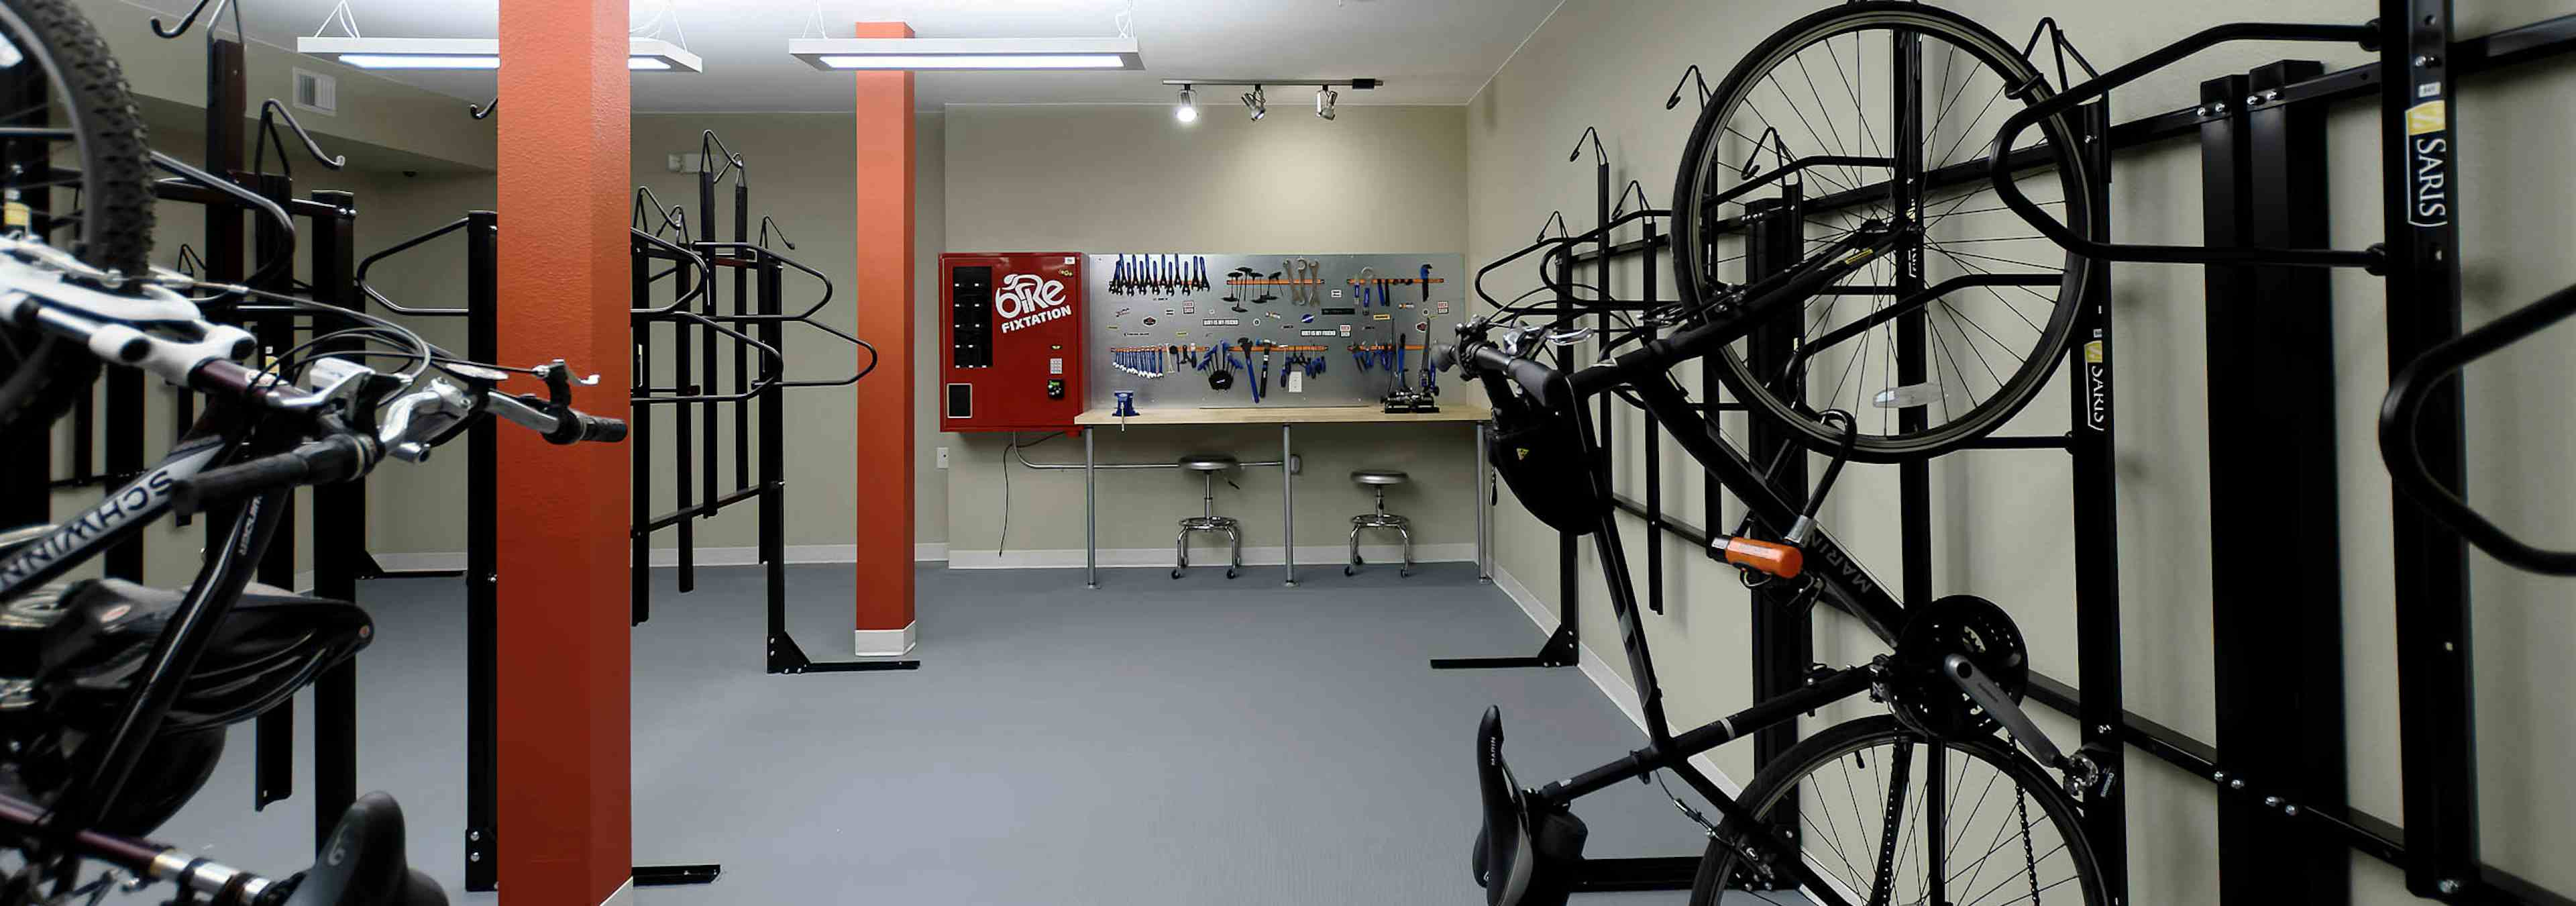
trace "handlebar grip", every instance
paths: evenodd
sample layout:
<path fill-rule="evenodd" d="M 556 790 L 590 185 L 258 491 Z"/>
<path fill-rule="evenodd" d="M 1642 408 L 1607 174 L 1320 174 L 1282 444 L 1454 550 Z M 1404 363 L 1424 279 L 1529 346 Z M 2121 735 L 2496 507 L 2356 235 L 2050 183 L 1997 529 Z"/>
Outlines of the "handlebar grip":
<path fill-rule="evenodd" d="M 1557 370 L 1533 358 L 1517 358 L 1491 345 L 1476 345 L 1470 353 L 1472 363 L 1480 370 L 1490 370 L 1508 374 L 1541 408 L 1553 411 L 1562 409 L 1570 400 L 1571 390 Z"/>
<path fill-rule="evenodd" d="M 1721 547 L 1724 558 L 1727 562 L 1783 578 L 1796 578 L 1803 569 L 1803 553 L 1798 547 L 1738 537 L 1723 539 Z"/>
<path fill-rule="evenodd" d="M 628 429 L 625 422 L 618 419 L 588 415 L 567 407 L 556 407 L 557 427 L 543 436 L 552 444 L 562 445 L 590 442 L 618 443 L 626 437 Z"/>
<path fill-rule="evenodd" d="M 363 473 L 368 463 L 363 441 L 349 435 L 335 435 L 283 452 L 207 471 L 172 483 L 172 506 L 181 516 L 202 512 L 206 505 L 238 499 L 278 488 L 306 484 L 321 484 L 347 480 Z"/>

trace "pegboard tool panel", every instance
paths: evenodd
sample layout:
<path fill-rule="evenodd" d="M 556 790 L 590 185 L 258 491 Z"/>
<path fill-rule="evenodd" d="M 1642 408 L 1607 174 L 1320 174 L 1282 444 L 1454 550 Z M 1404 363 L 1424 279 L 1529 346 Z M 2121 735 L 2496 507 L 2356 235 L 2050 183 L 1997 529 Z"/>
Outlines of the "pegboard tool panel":
<path fill-rule="evenodd" d="M 1117 391 L 1133 391 L 1137 409 L 1375 405 L 1398 383 L 1419 389 L 1427 361 L 1427 337 L 1445 336 L 1463 315 L 1466 278 L 1460 254 L 1267 255 L 1144 252 L 1086 255 L 1085 378 L 1089 408 L 1111 408 Z M 1432 378 L 1444 400 L 1466 390 L 1450 373 Z"/>

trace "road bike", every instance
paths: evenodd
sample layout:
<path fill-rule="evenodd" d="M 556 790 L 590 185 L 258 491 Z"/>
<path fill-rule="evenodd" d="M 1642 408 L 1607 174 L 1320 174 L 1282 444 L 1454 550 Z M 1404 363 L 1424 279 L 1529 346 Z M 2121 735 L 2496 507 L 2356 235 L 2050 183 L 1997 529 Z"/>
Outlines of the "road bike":
<path fill-rule="evenodd" d="M 1570 327 L 1562 305 L 1553 324 L 1520 324 L 1548 310 L 1492 300 L 1497 312 L 1464 325 L 1437 357 L 1483 386 L 1495 409 L 1491 459 L 1525 507 L 1549 528 L 1593 539 L 1650 739 L 1647 746 L 1565 780 L 1523 788 L 1508 769 L 1499 711 L 1486 711 L 1476 750 L 1485 816 L 1471 864 L 1491 906 L 1558 904 L 1577 883 L 1584 830 L 1571 801 L 1619 782 L 1670 770 L 1716 809 L 1713 821 L 1682 805 L 1709 832 L 1691 902 L 1712 905 L 1729 888 L 1789 903 L 2109 903 L 2109 891 L 2079 822 L 2085 803 L 2114 789 L 2107 752 L 2058 748 L 2019 707 L 2030 664 L 2021 633 L 2000 606 L 1966 594 L 1906 607 L 1816 520 L 1844 462 L 1906 462 L 1940 454 L 1983 436 L 2018 412 L 2052 376 L 2092 282 L 2092 261 L 2050 245 L 1973 187 L 1929 192 L 1930 174 L 1968 173 L 1995 117 L 2047 103 L 2052 90 L 2023 53 L 1961 15 L 1912 3 L 1855 2 L 1798 19 L 1757 46 L 1709 98 L 1685 148 L 1675 187 L 1673 254 L 1680 299 L 1640 311 L 1619 334 Z M 1741 528 L 1708 538 L 1711 554 L 1780 589 L 1775 606 L 1805 609 L 1820 601 L 1854 615 L 1893 649 L 1859 666 L 1813 670 L 1805 686 L 1686 732 L 1672 729 L 1641 622 L 1588 401 L 1609 393 L 1635 403 L 1748 509 Z M 1687 396 L 1671 369 L 1704 359 L 1753 417 L 1781 427 L 1797 447 L 1831 457 L 1818 485 L 1797 504 Z M 2023 163 L 2006 178 L 2085 225 L 2093 192 L 2071 123 L 2053 114 L 2001 152 Z M 1774 758 L 1733 796 L 1692 762 L 1693 756 L 1820 708 L 1864 695 L 1890 712 L 1828 726 Z M 1783 248 L 1751 249 L 1743 227 L 1784 210 L 1801 213 Z M 1590 235 L 1543 240 L 1485 268 L 1595 240 Z M 1930 367 L 1909 373 L 1891 361 L 1900 342 L 1929 350 Z M 1899 91 L 1915 91 L 1912 117 L 1871 115 Z M 1589 339 L 1600 360 L 1577 368 L 1560 352 Z M 1546 281 L 1564 299 L 1577 287 Z"/>

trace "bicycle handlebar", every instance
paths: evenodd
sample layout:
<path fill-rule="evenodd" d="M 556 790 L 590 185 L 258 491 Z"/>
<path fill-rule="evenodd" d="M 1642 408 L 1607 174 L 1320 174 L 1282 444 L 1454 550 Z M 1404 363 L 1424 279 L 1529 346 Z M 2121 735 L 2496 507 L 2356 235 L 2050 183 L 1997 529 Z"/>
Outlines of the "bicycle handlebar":
<path fill-rule="evenodd" d="M 239 499 L 277 488 L 345 482 L 364 475 L 381 457 L 381 446 L 373 439 L 354 432 L 334 433 L 291 450 L 205 471 L 192 477 L 175 480 L 171 488 L 171 505 L 179 515 L 190 516 L 205 510 L 207 505 Z"/>

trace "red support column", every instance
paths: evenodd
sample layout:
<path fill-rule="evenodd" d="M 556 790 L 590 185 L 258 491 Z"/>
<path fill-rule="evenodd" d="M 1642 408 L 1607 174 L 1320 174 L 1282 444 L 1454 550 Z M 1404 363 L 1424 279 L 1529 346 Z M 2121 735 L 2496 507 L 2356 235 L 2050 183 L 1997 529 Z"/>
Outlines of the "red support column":
<path fill-rule="evenodd" d="M 618 895 L 631 873 L 629 582 L 627 572 L 629 453 L 623 445 L 552 446 L 527 430 L 505 429 L 499 433 L 497 488 L 497 835 L 500 890 L 513 905 L 590 906 Z M 599 373 L 600 384 L 576 391 L 576 407 L 613 418 L 629 414 L 630 260 L 625 201 L 630 174 L 630 102 L 627 0 L 502 0 L 499 94 L 510 101 L 498 123 L 499 359 L 522 367 L 564 357 L 580 374 Z"/>
<path fill-rule="evenodd" d="M 912 345 L 914 334 L 914 75 L 909 72 L 856 72 L 855 275 L 857 334 L 876 344 L 880 358 L 874 373 L 857 384 L 856 487 L 856 561 L 855 644 L 858 655 L 894 655 L 909 651 L 915 640 L 914 580 L 915 434 L 911 411 L 915 389 Z M 914 33 L 903 23 L 857 23 L 854 38 L 911 38 Z"/>

